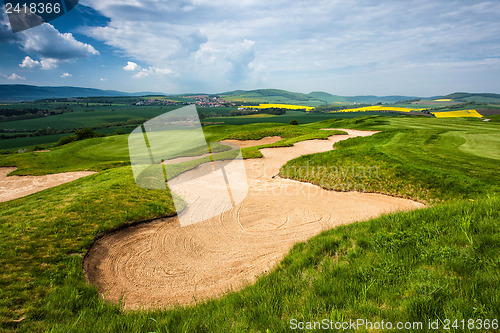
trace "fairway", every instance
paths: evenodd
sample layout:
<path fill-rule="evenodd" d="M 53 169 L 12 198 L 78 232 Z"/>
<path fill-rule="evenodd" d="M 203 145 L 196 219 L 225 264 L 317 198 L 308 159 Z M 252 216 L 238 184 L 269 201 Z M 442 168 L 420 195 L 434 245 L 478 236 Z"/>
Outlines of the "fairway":
<path fill-rule="evenodd" d="M 453 135 L 461 136 L 466 142 L 459 146 L 460 150 L 469 154 L 492 159 L 500 160 L 500 132 L 493 133 L 486 134 L 478 133 L 453 133 Z"/>

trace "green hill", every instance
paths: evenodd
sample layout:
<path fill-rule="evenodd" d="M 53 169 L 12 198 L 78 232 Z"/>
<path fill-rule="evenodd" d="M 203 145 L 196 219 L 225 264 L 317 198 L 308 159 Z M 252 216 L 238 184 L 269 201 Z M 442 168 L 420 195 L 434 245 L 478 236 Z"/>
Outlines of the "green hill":
<path fill-rule="evenodd" d="M 445 96 L 439 97 L 437 98 L 442 99 L 451 99 L 457 102 L 469 102 L 473 101 L 477 103 L 496 103 L 500 104 L 500 94 L 490 93 L 476 93 L 458 92 L 454 92 L 456 93 L 449 94 Z"/>
<path fill-rule="evenodd" d="M 412 96 L 401 96 L 397 95 L 391 96 L 375 96 L 371 95 L 363 96 L 343 96 L 333 95 L 327 92 L 315 91 L 308 94 L 299 93 L 276 89 L 260 89 L 247 91 L 237 90 L 220 94 L 225 99 L 241 102 L 243 101 L 250 102 L 273 103 L 294 104 L 299 105 L 316 106 L 337 103 L 348 104 L 361 103 L 374 104 L 379 102 L 386 103 L 394 103 L 405 100 L 417 98 Z"/>
<path fill-rule="evenodd" d="M 256 90 L 244 91 L 238 90 L 221 94 L 219 95 L 224 99 L 241 102 L 244 101 L 248 102 L 271 103 L 289 104 L 311 106 L 316 106 L 326 104 L 326 101 L 317 98 L 306 94 L 286 91 L 277 89 L 258 89 Z"/>

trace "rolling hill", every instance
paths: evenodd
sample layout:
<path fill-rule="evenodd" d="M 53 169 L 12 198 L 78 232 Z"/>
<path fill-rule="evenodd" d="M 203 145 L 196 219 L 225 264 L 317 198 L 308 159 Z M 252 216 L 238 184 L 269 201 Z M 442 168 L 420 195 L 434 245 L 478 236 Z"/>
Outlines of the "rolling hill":
<path fill-rule="evenodd" d="M 309 106 L 315 106 L 338 103 L 339 104 L 363 104 L 392 103 L 419 98 L 415 96 L 402 96 L 398 95 L 384 96 L 365 95 L 353 96 L 340 96 L 321 91 L 314 91 L 307 94 L 277 89 L 257 89 L 255 90 L 237 90 L 210 95 L 218 95 L 225 99 L 238 102 L 261 103 L 270 103 L 291 104 Z M 107 97 L 130 96 L 161 95 L 164 93 L 148 92 L 129 93 L 112 90 L 105 90 L 90 88 L 63 86 L 6 85 L 0 85 L 0 102 L 9 102 L 32 101 L 41 99 L 79 97 L 95 97 L 102 96 Z M 471 102 L 500 104 L 500 94 L 488 93 L 478 93 L 456 92 L 448 95 L 425 98 L 420 99 L 424 100 L 449 99 L 456 103 Z M 183 94 L 178 96 L 194 95 L 192 94 Z M 203 95 L 206 93 L 199 93 L 196 95 Z"/>
<path fill-rule="evenodd" d="M 500 104 L 500 94 L 490 93 L 476 93 L 457 92 L 443 96 L 438 98 L 443 99 L 450 99 L 457 102 L 469 102 L 473 101 L 477 103 L 491 103 Z"/>
<path fill-rule="evenodd" d="M 32 101 L 40 99 L 55 98 L 78 97 L 94 97 L 103 96 L 107 97 L 128 96 L 142 96 L 148 94 L 159 94 L 157 93 L 150 93 L 146 92 L 138 93 L 128 93 L 111 90 L 103 90 L 91 88 L 87 88 L 66 86 L 44 86 L 22 85 L 0 85 L 0 101 L 5 102 Z"/>
<path fill-rule="evenodd" d="M 329 93 L 320 91 L 316 91 L 306 94 L 276 89 L 259 89 L 247 91 L 239 90 L 219 94 L 226 99 L 240 102 L 244 101 L 249 102 L 295 104 L 299 105 L 316 106 L 335 103 L 344 104 L 353 104 L 358 103 L 374 104 L 379 102 L 386 103 L 394 103 L 405 100 L 417 98 L 413 96 L 375 96 L 371 95 L 363 96 L 343 96 L 333 95 Z"/>

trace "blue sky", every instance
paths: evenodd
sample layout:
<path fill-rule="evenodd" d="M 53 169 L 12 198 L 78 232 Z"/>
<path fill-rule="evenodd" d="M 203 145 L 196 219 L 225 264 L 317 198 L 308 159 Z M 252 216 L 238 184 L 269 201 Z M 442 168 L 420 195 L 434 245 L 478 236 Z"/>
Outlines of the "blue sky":
<path fill-rule="evenodd" d="M 241 0 L 237 2 L 213 0 L 81 0 L 78 6 L 65 15 L 49 23 L 15 34 L 9 31 L 9 25 L 3 7 L 0 18 L 0 84 L 69 85 L 134 92 L 151 91 L 169 93 L 202 92 L 214 93 L 239 89 L 275 88 L 301 92 L 322 91 L 340 95 L 390 95 L 431 96 L 459 91 L 500 93 L 500 1 L 452 0 L 348 0 L 273 0 Z"/>

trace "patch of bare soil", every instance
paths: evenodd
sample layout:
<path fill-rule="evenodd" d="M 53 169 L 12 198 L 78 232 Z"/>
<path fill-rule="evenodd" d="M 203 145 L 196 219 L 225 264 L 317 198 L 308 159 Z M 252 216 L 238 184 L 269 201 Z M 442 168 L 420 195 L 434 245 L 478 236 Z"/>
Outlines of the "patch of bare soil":
<path fill-rule="evenodd" d="M 46 175 L 42 176 L 7 176 L 7 175 L 17 169 L 14 167 L 0 167 L 0 202 L 8 201 L 31 194 L 38 192 L 42 190 L 75 180 L 79 178 L 87 176 L 96 172 L 83 171 L 79 172 L 70 172 Z"/>
<path fill-rule="evenodd" d="M 248 196 L 239 204 L 222 214 L 199 223 L 182 227 L 176 217 L 162 219 L 124 229 L 98 239 L 89 251 L 84 261 L 84 268 L 87 280 L 98 287 L 101 294 L 110 301 L 118 302 L 121 298 L 125 309 L 160 308 L 191 304 L 201 300 L 218 297 L 229 291 L 237 290 L 255 281 L 255 276 L 272 269 L 292 247 L 295 243 L 305 241 L 323 231 L 341 225 L 369 219 L 385 213 L 422 208 L 422 204 L 409 200 L 378 194 L 368 193 L 327 191 L 317 186 L 276 177 L 281 166 L 287 161 L 302 155 L 331 150 L 334 143 L 351 137 L 371 135 L 376 132 L 345 130 L 349 134 L 332 136 L 327 140 L 312 140 L 296 143 L 293 147 L 261 149 L 264 158 L 244 160 L 248 181 Z M 197 168 L 177 177 L 196 177 L 201 169 Z M 177 183 L 181 193 L 183 183 L 181 178 Z"/>

